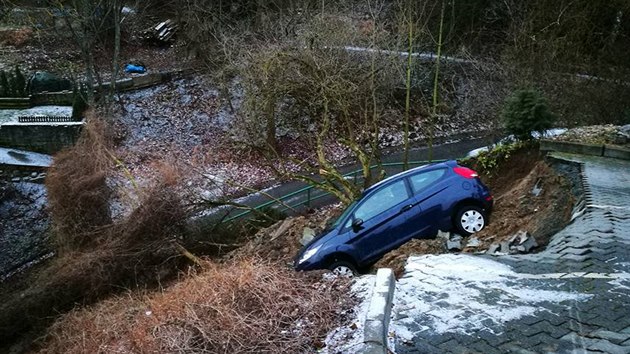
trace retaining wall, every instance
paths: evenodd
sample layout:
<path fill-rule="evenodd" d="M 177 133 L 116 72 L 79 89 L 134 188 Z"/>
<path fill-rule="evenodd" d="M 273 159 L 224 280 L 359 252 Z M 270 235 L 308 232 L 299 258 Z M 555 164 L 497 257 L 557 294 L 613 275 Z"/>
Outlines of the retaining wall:
<path fill-rule="evenodd" d="M 24 181 L 25 182 L 43 183 L 46 175 L 47 167 L 31 166 L 18 165 L 8 164 L 0 164 L 0 180 L 16 182 Z"/>
<path fill-rule="evenodd" d="M 616 146 L 600 144 L 601 145 L 566 142 L 547 140 L 540 140 L 540 150 L 545 151 L 556 151 L 568 153 L 615 158 L 619 159 L 630 160 L 630 149 L 628 149 Z"/>
<path fill-rule="evenodd" d="M 53 154 L 66 147 L 74 145 L 85 122 L 46 123 L 26 123 L 10 122 L 0 125 L 0 146 L 20 149 L 49 154 Z"/>
<path fill-rule="evenodd" d="M 73 91 L 60 91 L 58 92 L 47 92 L 35 94 L 24 98 L 0 98 L 0 109 L 23 109 L 36 106 L 49 105 L 73 105 Z M 186 75 L 191 72 L 187 70 L 175 70 L 177 71 L 150 73 L 130 78 L 120 79 L 116 81 L 116 91 L 128 91 L 140 89 L 156 85 L 167 82 L 175 78 Z M 101 91 L 105 92 L 109 91 L 110 86 L 110 82 L 105 82 L 100 86 L 96 86 L 94 91 Z"/>

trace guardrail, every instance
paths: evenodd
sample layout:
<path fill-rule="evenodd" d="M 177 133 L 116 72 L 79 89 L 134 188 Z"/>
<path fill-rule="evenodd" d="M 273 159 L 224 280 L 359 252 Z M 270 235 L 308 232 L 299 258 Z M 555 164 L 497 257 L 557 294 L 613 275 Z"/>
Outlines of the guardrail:
<path fill-rule="evenodd" d="M 303 206 L 310 207 L 314 201 L 332 195 L 330 192 L 323 191 L 314 186 L 308 186 L 294 192 L 275 198 L 269 201 L 237 214 L 229 217 L 221 221 L 221 223 L 227 223 L 246 216 L 256 211 L 267 208 L 275 208 L 281 212 L 291 209 L 296 209 Z M 380 165 L 373 165 L 369 167 L 372 170 L 381 166 L 383 169 L 400 167 L 400 173 L 404 170 L 404 162 L 397 162 L 395 163 L 384 163 Z M 346 178 L 353 178 L 355 183 L 361 179 L 362 170 L 356 170 L 343 175 Z M 408 162 L 408 166 L 419 166 L 431 163 L 437 163 L 446 161 L 448 160 L 433 160 L 431 161 L 412 161 Z M 290 200 L 296 198 L 301 199 L 303 195 L 305 200 L 290 205 Z M 460 157 L 453 160 L 461 159 Z"/>
<path fill-rule="evenodd" d="M 72 117 L 64 116 L 18 116 L 18 122 L 23 123 L 38 123 L 40 122 L 47 123 L 72 122 L 75 121 Z"/>

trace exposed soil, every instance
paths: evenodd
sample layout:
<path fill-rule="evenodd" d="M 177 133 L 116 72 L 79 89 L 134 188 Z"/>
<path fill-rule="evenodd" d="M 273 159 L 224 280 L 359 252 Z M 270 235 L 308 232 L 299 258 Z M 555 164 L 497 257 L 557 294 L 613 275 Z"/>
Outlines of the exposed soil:
<path fill-rule="evenodd" d="M 574 200 L 571 190 L 571 184 L 567 179 L 559 175 L 545 161 L 529 161 L 531 170 L 527 175 L 521 178 L 514 178 L 512 183 L 496 183 L 495 204 L 490 224 L 474 236 L 481 241 L 481 245 L 473 251 L 486 249 L 493 243 L 500 242 L 508 239 L 519 231 L 525 231 L 535 238 L 539 249 L 546 245 L 552 235 L 566 225 L 571 215 Z M 541 188 L 538 195 L 534 194 L 534 188 Z M 502 166 L 500 170 L 505 170 L 509 166 Z M 513 162 L 509 162 L 510 167 L 514 168 Z M 503 176 L 501 180 L 508 182 Z M 493 187 L 492 180 L 488 183 Z M 517 165 L 522 169 L 524 165 Z M 499 182 L 497 178 L 494 182 Z M 507 171 L 506 175 L 511 174 Z"/>
<path fill-rule="evenodd" d="M 495 199 L 494 209 L 488 226 L 480 232 L 462 241 L 464 246 L 473 236 L 480 241 L 478 247 L 464 247 L 464 252 L 483 252 L 492 244 L 507 240 L 520 230 L 525 231 L 535 238 L 539 246 L 532 251 L 542 250 L 552 236 L 566 225 L 570 218 L 575 197 L 579 192 L 576 187 L 579 183 L 579 169 L 574 166 L 550 164 L 544 160 L 536 146 L 521 148 L 514 152 L 506 159 L 500 158 L 496 167 L 491 170 L 485 171 L 473 161 L 469 163 L 481 173 L 481 178 L 491 190 Z M 440 237 L 433 240 L 413 240 L 385 255 L 374 267 L 392 267 L 397 277 L 402 274 L 407 259 L 410 255 L 446 253 L 445 240 Z M 532 193 L 535 186 L 541 189 L 538 195 Z"/>
<path fill-rule="evenodd" d="M 226 259 L 234 259 L 256 257 L 267 260 L 287 264 L 292 263 L 292 261 L 302 246 L 300 242 L 304 235 L 305 228 L 310 228 L 316 234 L 323 231 L 328 221 L 338 216 L 342 210 L 339 204 L 320 209 L 310 215 L 288 218 L 260 231 L 248 242 L 243 246 L 227 255 Z"/>
<path fill-rule="evenodd" d="M 374 265 L 375 269 L 384 267 L 393 269 L 396 278 L 400 277 L 404 271 L 404 269 L 407 259 L 410 255 L 431 254 L 441 254 L 447 252 L 444 239 L 436 238 L 437 239 L 421 240 L 413 239 L 408 242 L 399 248 L 388 253 Z"/>

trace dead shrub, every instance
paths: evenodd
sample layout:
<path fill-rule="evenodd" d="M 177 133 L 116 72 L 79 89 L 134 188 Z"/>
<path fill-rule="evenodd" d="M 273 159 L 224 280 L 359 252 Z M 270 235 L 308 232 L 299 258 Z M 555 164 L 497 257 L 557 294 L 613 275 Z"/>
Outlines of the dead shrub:
<path fill-rule="evenodd" d="M 4 300 L 0 305 L 0 342 L 14 340 L 16 334 L 37 326 L 43 326 L 56 316 L 69 310 L 78 303 L 88 304 L 125 289 L 132 289 L 154 287 L 174 275 L 185 263 L 176 244 L 185 213 L 178 196 L 172 189 L 163 185 L 158 185 L 147 192 L 140 204 L 126 219 L 104 226 L 92 233 L 99 242 L 96 246 L 67 250 L 56 258 L 29 283 L 29 287 Z"/>
<path fill-rule="evenodd" d="M 30 280 L 27 287 L 3 297 L 0 302 L 0 342 L 8 343 L 23 331 L 44 326 L 61 313 L 68 311 L 77 304 L 88 304 L 125 289 L 156 287 L 176 273 L 186 262 L 177 243 L 181 236 L 181 229 L 186 216 L 186 211 L 170 177 L 157 181 L 153 187 L 141 190 L 138 206 L 125 218 L 112 223 L 109 213 L 110 190 L 106 178 L 113 168 L 114 157 L 109 154 L 107 127 L 95 117 L 91 116 L 76 146 L 57 155 L 46 182 L 49 193 L 49 200 L 58 252 L 58 256 Z"/>
<path fill-rule="evenodd" d="M 316 282 L 318 275 L 307 275 L 258 260 L 249 259 L 223 265 L 209 263 L 203 272 L 193 276 L 163 292 L 142 297 L 137 295 L 121 298 L 110 299 L 94 307 L 70 312 L 52 326 L 41 346 L 41 353 L 97 353 L 116 352 L 120 353 L 173 352 L 246 353 L 300 353 L 314 351 L 328 331 L 338 325 L 340 308 L 351 306 L 347 291 L 348 282 L 342 278 L 325 284 Z"/>
<path fill-rule="evenodd" d="M 49 171 L 46 181 L 48 192 L 49 208 L 52 216 L 54 236 L 58 251 L 65 252 L 85 246 L 94 241 L 100 228 L 111 223 L 109 208 L 109 199 L 111 191 L 107 184 L 106 178 L 114 163 L 109 155 L 110 141 L 106 125 L 90 111 L 87 115 L 87 122 L 75 146 L 61 152 L 54 157 L 54 162 Z"/>

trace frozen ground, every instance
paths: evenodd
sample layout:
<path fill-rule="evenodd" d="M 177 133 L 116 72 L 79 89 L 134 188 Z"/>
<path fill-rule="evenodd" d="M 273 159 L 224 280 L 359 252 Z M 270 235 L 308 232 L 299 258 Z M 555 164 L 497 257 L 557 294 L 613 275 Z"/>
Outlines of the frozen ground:
<path fill-rule="evenodd" d="M 7 122 L 17 121 L 19 116 L 43 116 L 68 117 L 72 116 L 72 106 L 39 106 L 26 109 L 15 110 L 7 109 L 0 109 L 0 124 Z"/>
<path fill-rule="evenodd" d="M 548 311 L 540 304 L 551 303 L 570 306 L 573 302 L 587 300 L 591 295 L 550 289 L 546 284 L 526 280 L 508 266 L 492 260 L 476 256 L 447 254 L 412 257 L 408 260 L 404 276 L 397 283 L 394 301 L 395 305 L 391 330 L 401 340 L 412 341 L 415 332 L 430 331 L 440 334 L 457 333 L 468 335 L 484 330 L 497 335 L 504 331 L 503 324 L 530 315 L 535 315 L 540 311 Z"/>
<path fill-rule="evenodd" d="M 0 280 L 5 275 L 25 263 L 38 258 L 50 252 L 50 248 L 48 244 L 48 235 L 47 231 L 50 224 L 50 218 L 46 208 L 47 196 L 45 185 L 25 182 L 15 183 L 0 182 Z"/>
<path fill-rule="evenodd" d="M 47 167 L 52 164 L 52 157 L 49 155 L 27 151 L 17 149 L 5 148 L 0 147 L 0 165 L 3 164 L 17 165 L 28 166 Z"/>
<path fill-rule="evenodd" d="M 325 341 L 325 347 L 319 351 L 322 353 L 329 354 L 343 353 L 348 354 L 357 354 L 361 353 L 363 339 L 364 323 L 371 294 L 375 279 L 375 275 L 365 275 L 354 278 L 351 290 L 353 294 L 359 301 L 350 316 L 351 318 L 348 325 L 337 328 L 330 332 Z"/>

